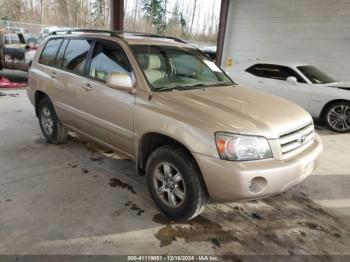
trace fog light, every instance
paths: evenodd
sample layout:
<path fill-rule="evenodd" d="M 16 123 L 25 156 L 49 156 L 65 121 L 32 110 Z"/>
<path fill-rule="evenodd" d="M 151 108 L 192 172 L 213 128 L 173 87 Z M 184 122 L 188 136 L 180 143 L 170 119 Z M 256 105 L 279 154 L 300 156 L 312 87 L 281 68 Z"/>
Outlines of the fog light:
<path fill-rule="evenodd" d="M 267 184 L 267 180 L 265 178 L 261 177 L 256 177 L 250 181 L 248 185 L 249 191 L 250 193 L 254 194 L 258 194 L 263 192 L 266 188 Z"/>

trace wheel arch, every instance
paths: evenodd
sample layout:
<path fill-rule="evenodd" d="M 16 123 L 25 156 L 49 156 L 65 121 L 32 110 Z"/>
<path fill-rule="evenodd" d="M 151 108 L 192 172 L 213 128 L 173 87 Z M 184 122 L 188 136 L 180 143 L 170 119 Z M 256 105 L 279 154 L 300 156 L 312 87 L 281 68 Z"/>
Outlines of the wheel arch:
<path fill-rule="evenodd" d="M 174 144 L 185 149 L 189 156 L 191 157 L 200 172 L 200 169 L 197 162 L 195 158 L 191 152 L 185 144 L 172 137 L 156 132 L 150 132 L 144 134 L 139 141 L 138 145 L 137 158 L 137 167 L 139 175 L 145 175 L 145 170 L 146 164 L 149 157 L 157 148 L 167 145 L 172 145 Z"/>
<path fill-rule="evenodd" d="M 38 116 L 38 111 L 41 100 L 46 97 L 49 98 L 49 97 L 45 92 L 38 90 L 40 91 L 36 91 L 35 94 L 34 99 L 36 116 Z"/>

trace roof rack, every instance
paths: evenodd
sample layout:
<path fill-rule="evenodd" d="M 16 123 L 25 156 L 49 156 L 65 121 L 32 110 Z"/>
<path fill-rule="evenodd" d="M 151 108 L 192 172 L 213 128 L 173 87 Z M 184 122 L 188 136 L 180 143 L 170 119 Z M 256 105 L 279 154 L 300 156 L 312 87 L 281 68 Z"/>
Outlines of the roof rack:
<path fill-rule="evenodd" d="M 57 35 L 60 33 L 64 34 L 81 33 L 95 33 L 108 34 L 113 37 L 117 37 L 122 38 L 124 34 L 128 34 L 134 36 L 141 36 L 157 38 L 164 38 L 173 40 L 178 42 L 187 44 L 188 43 L 183 40 L 175 37 L 165 35 L 161 35 L 148 33 L 139 32 L 127 31 L 114 31 L 108 30 L 88 29 L 64 29 L 60 30 L 56 30 L 49 33 L 49 35 Z"/>
<path fill-rule="evenodd" d="M 75 32 L 86 33 L 95 33 L 110 34 L 110 35 L 115 37 L 118 36 L 116 32 L 107 30 L 83 29 L 66 29 L 61 30 L 56 30 L 49 33 L 49 35 L 58 35 L 58 33 L 69 34 L 71 34 Z"/>
<path fill-rule="evenodd" d="M 173 40 L 179 42 L 187 44 L 187 42 L 181 39 L 174 37 L 165 35 L 161 35 L 148 33 L 139 32 L 125 31 L 120 31 L 120 33 L 129 34 L 135 36 L 143 36 L 155 38 L 164 38 Z"/>

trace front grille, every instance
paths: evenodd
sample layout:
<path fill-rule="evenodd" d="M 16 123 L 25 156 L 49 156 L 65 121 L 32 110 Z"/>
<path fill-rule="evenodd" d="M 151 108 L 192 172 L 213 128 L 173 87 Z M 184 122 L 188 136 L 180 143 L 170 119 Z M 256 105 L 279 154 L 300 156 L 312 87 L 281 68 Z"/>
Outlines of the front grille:
<path fill-rule="evenodd" d="M 312 123 L 308 125 L 294 131 L 281 135 L 279 140 L 281 148 L 282 158 L 285 159 L 292 157 L 301 152 L 311 145 L 314 141 L 315 135 L 314 125 Z"/>

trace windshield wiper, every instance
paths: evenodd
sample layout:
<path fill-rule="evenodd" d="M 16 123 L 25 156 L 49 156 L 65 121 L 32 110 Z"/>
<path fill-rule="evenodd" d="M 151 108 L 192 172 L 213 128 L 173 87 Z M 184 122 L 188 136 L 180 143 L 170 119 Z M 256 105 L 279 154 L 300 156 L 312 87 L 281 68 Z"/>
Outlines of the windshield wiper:
<path fill-rule="evenodd" d="M 181 91 L 195 89 L 206 87 L 208 86 L 202 84 L 198 84 L 196 85 L 184 86 L 168 87 L 164 87 L 156 88 L 155 91 L 159 92 L 176 91 Z"/>
<path fill-rule="evenodd" d="M 155 89 L 155 91 L 161 92 L 168 91 L 175 91 L 173 90 L 180 91 L 185 90 L 198 89 L 205 88 L 213 86 L 233 86 L 234 84 L 230 82 L 219 82 L 215 83 L 202 83 L 191 85 L 178 85 L 174 87 L 160 87 Z"/>
<path fill-rule="evenodd" d="M 206 87 L 219 86 L 223 86 L 234 85 L 233 83 L 223 82 L 218 82 L 214 83 L 208 83 L 202 84 L 204 83 L 192 85 L 186 86 L 183 87 L 185 88 L 189 88 Z"/>
<path fill-rule="evenodd" d="M 168 91 L 172 91 L 176 90 L 179 91 L 182 89 L 178 88 L 181 86 L 177 86 L 175 87 L 163 87 L 155 88 L 154 92 L 155 91 L 160 92 Z"/>

